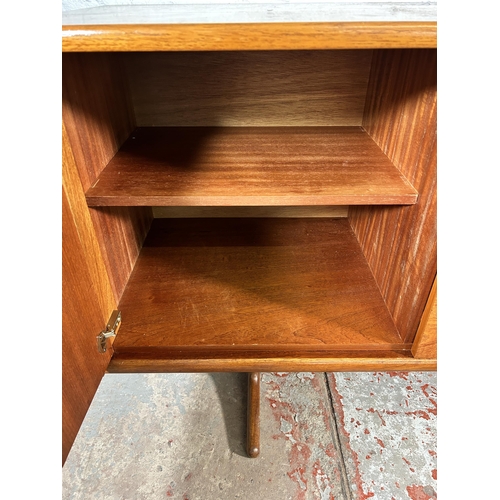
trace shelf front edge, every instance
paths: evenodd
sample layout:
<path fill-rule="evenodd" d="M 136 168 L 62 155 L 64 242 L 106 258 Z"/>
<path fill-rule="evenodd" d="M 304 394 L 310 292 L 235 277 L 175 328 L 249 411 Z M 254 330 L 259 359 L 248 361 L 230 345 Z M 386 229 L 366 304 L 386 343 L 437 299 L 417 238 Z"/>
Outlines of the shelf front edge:
<path fill-rule="evenodd" d="M 243 206 L 253 207 L 290 206 L 339 206 L 362 205 L 414 205 L 418 199 L 418 194 L 384 195 L 346 195 L 274 196 L 247 196 L 243 195 L 223 196 L 141 196 L 94 196 L 91 188 L 86 195 L 88 207 L 123 206 L 160 206 L 189 207 L 195 206 L 202 207 L 220 207 Z"/>
<path fill-rule="evenodd" d="M 205 372 L 275 372 L 298 372 L 302 371 L 327 372 L 398 371 L 437 371 L 437 359 L 418 359 L 401 355 L 401 357 L 376 357 L 354 358 L 317 357 L 313 358 L 287 358 L 271 357 L 267 358 L 221 359 L 128 359 L 112 358 L 108 368 L 108 373 L 169 373 L 184 372 L 188 373 Z"/>
<path fill-rule="evenodd" d="M 170 24 L 86 25 L 68 25 L 62 27 L 62 52 L 162 51 L 211 51 L 234 50 L 311 50 L 334 49 L 414 48 L 437 48 L 437 22 L 386 22 L 326 22 L 266 23 L 202 24 Z"/>

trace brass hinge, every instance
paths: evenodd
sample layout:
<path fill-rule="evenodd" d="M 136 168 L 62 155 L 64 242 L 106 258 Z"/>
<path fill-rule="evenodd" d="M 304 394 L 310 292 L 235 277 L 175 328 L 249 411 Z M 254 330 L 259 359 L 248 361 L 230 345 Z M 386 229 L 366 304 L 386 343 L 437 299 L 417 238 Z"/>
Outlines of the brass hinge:
<path fill-rule="evenodd" d="M 107 338 L 115 337 L 120 326 L 121 322 L 121 312 L 117 310 L 114 310 L 106 326 L 106 329 L 100 333 L 97 337 L 97 348 L 100 353 L 105 353 L 107 350 Z"/>

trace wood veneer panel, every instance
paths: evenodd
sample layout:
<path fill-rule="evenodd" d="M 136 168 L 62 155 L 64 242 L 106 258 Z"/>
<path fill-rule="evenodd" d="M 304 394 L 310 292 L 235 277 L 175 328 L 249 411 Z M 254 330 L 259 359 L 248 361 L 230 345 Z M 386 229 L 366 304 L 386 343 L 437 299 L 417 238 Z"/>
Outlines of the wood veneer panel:
<path fill-rule="evenodd" d="M 70 146 L 82 185 L 86 190 L 93 183 L 134 128 L 133 112 L 119 58 L 117 54 L 63 54 L 63 118 Z M 105 210 L 90 210 L 90 216 L 93 222 L 112 289 L 115 301 L 118 301 L 134 264 L 152 218 L 151 209 L 130 207 Z"/>
<path fill-rule="evenodd" d="M 65 123 L 69 140 L 84 189 L 87 190 L 133 130 L 135 126 L 131 104 L 119 60 L 116 54 L 63 54 L 62 60 L 63 78 L 63 119 Z"/>
<path fill-rule="evenodd" d="M 64 463 L 111 357 L 111 350 L 103 354 L 98 353 L 96 346 L 96 337 L 108 320 L 102 308 L 103 297 L 99 285 L 95 280 L 94 265 L 85 244 L 82 240 L 81 228 L 77 227 L 78 214 L 72 211 L 68 194 L 63 189 L 62 206 L 62 228 L 63 232 L 62 261 L 62 458 Z"/>
<path fill-rule="evenodd" d="M 153 219 L 151 207 L 104 207 L 97 209 L 89 209 L 95 225 L 97 235 L 104 249 L 103 253 L 105 258 L 106 266 L 110 275 L 114 293 L 117 302 L 119 301 L 138 256 L 147 233 Z"/>
<path fill-rule="evenodd" d="M 80 180 L 64 123 L 62 123 L 62 174 L 63 188 L 79 238 L 94 288 L 99 291 L 98 299 L 103 318 L 105 322 L 116 306 L 116 302 L 96 234 L 86 202 L 82 184 Z"/>
<path fill-rule="evenodd" d="M 422 358 L 433 359 L 437 358 L 437 278 L 435 280 L 420 323 L 415 340 L 412 346 L 412 353 L 415 358 Z"/>
<path fill-rule="evenodd" d="M 129 77 L 132 101 L 138 126 L 361 126 L 372 55 L 372 50 L 346 51 L 287 51 L 163 53 L 147 53 L 125 54 L 123 60 Z"/>
<path fill-rule="evenodd" d="M 436 272 L 437 265 L 436 178 L 436 50 L 397 50 L 393 51 L 375 51 L 373 61 L 364 120 L 364 127 L 368 133 L 418 191 L 419 201 L 411 207 L 350 207 L 349 219 L 403 340 L 410 342 L 415 336 Z"/>
<path fill-rule="evenodd" d="M 197 127 L 171 128 L 137 128 L 132 135 L 104 170 L 97 181 L 86 193 L 89 206 L 118 205 L 122 206 L 199 205 L 215 206 L 232 205 L 287 205 L 410 204 L 416 201 L 417 193 L 365 132 L 358 127 L 260 127 L 211 128 Z"/>
<path fill-rule="evenodd" d="M 65 128 L 63 122 L 62 129 L 62 165 L 63 169 L 62 226 L 63 232 L 62 265 L 62 289 L 63 299 L 62 322 L 62 424 L 63 464 L 67 456 L 109 361 L 111 353 L 99 354 L 96 348 L 95 337 L 104 327 L 111 313 L 117 306 L 86 203 L 82 185 L 77 171 Z"/>
<path fill-rule="evenodd" d="M 192 359 L 216 350 L 237 356 L 244 350 L 257 354 L 273 352 L 313 350 L 327 352 L 337 349 L 380 350 L 410 348 L 402 344 L 373 278 L 346 219 L 155 219 L 119 305 L 124 320 L 113 347 L 117 355 L 169 358 L 176 352 L 189 352 Z"/>
<path fill-rule="evenodd" d="M 437 37 L 437 22 L 390 22 L 343 22 L 245 23 L 223 24 L 182 24 L 72 25 L 62 27 L 62 48 L 64 52 L 107 51 L 134 51 L 259 50 L 323 49 L 376 48 L 436 47 Z"/>

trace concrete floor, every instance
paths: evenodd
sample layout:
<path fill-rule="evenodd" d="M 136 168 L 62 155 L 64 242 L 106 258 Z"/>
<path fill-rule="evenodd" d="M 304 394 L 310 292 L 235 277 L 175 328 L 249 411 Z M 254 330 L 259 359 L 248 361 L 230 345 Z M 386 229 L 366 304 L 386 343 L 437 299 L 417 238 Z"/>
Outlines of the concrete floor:
<path fill-rule="evenodd" d="M 63 469 L 63 499 L 134 500 L 178 499 L 183 500 L 241 499 L 260 500 L 360 500 L 370 498 L 384 500 L 427 500 L 436 498 L 437 485 L 436 428 L 436 372 L 365 373 L 267 373 L 262 375 L 261 394 L 261 455 L 253 460 L 245 455 L 246 395 L 246 374 L 217 373 L 213 374 L 105 375 Z"/>

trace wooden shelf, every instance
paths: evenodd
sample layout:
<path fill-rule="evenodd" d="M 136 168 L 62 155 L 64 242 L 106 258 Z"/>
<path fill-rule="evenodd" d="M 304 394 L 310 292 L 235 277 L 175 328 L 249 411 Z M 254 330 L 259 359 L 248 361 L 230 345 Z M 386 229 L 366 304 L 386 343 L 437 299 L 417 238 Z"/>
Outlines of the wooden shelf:
<path fill-rule="evenodd" d="M 343 357 L 394 357 L 396 351 L 408 358 L 410 346 L 402 342 L 358 244 L 346 219 L 155 219 L 119 305 L 124 322 L 114 343 L 114 363 L 129 359 L 156 360 L 161 364 L 168 360 L 173 361 L 177 370 L 192 369 L 194 360 L 214 358 L 212 369 L 223 368 L 225 360 L 270 357 L 330 357 L 336 352 Z"/>
<path fill-rule="evenodd" d="M 123 146 L 109 163 L 86 194 L 88 206 L 257 206 L 415 204 L 418 195 L 416 191 L 367 134 L 359 127 L 240 127 L 236 128 L 210 127 L 146 127 L 136 129 Z"/>

